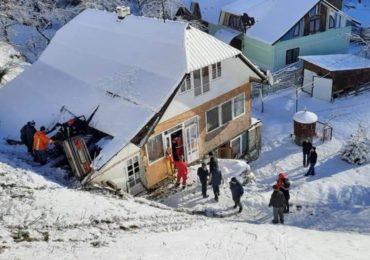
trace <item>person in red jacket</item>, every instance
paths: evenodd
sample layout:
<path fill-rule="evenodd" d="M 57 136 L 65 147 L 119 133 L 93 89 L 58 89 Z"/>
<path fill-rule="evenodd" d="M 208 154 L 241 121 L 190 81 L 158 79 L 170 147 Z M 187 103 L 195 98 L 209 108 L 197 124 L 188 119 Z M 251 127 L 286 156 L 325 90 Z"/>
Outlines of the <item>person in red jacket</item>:
<path fill-rule="evenodd" d="M 47 153 L 48 145 L 54 141 L 48 137 L 45 132 L 45 127 L 41 126 L 39 131 L 38 131 L 34 134 L 33 149 L 35 154 L 35 158 L 41 165 L 45 165 L 47 162 Z"/>
<path fill-rule="evenodd" d="M 179 161 L 175 161 L 176 169 L 177 167 L 177 179 L 176 186 L 177 188 L 180 184 L 180 180 L 182 179 L 183 190 L 186 186 L 186 183 L 188 171 L 187 164 L 184 160 L 184 157 L 182 156 L 180 156 L 180 160 Z"/>

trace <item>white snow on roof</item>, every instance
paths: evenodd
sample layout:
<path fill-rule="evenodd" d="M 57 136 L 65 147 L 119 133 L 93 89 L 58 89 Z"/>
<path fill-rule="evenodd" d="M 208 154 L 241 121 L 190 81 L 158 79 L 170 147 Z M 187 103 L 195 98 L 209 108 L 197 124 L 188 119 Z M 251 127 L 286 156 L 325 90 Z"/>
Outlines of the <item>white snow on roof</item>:
<path fill-rule="evenodd" d="M 317 122 L 318 119 L 317 115 L 312 112 L 310 112 L 306 110 L 302 111 L 299 111 L 294 114 L 293 119 L 295 121 L 304 124 L 311 124 Z"/>
<path fill-rule="evenodd" d="M 241 32 L 236 30 L 234 30 L 230 28 L 225 28 L 217 31 L 214 36 L 218 39 L 228 44 L 237 36 L 241 34 Z"/>
<path fill-rule="evenodd" d="M 302 56 L 298 57 L 301 59 L 328 70 L 333 71 L 350 70 L 359 69 L 370 68 L 370 59 L 351 54 L 337 54 L 333 55 L 320 55 Z"/>
<path fill-rule="evenodd" d="M 356 20 L 360 22 L 362 27 L 370 27 L 370 0 L 361 0 L 363 1 L 355 0 L 344 0 L 343 5 L 343 11 L 348 15 L 352 17 Z"/>
<path fill-rule="evenodd" d="M 60 119 L 60 111 L 63 106 L 78 116 L 83 115 L 88 117 L 99 104 L 99 108 L 90 124 L 97 129 L 114 137 L 112 141 L 107 143 L 100 154 L 96 167 L 100 167 L 131 140 L 138 132 L 160 109 L 178 85 L 186 72 L 235 56 L 239 51 L 212 37 L 191 27 L 186 23 L 166 21 L 150 18 L 130 16 L 121 21 L 117 21 L 116 14 L 95 10 L 86 10 L 58 31 L 52 41 L 39 60 L 18 77 L 0 90 L 0 133 L 4 136 L 19 137 L 18 131 L 25 122 L 35 120 L 38 128 L 42 125 L 50 126 Z"/>
<path fill-rule="evenodd" d="M 243 15 L 243 13 L 247 13 L 250 17 L 254 17 L 256 23 L 249 29 L 248 29 L 246 34 L 251 37 L 267 43 L 272 44 L 279 39 L 286 33 L 313 7 L 321 0 L 247 0 L 249 1 L 240 0 L 223 7 L 222 11 L 238 15 Z"/>
<path fill-rule="evenodd" d="M 212 0 L 183 0 L 183 2 L 184 6 L 188 8 L 190 11 L 191 3 L 191 2 L 198 3 L 200 8 L 202 19 L 203 20 L 210 23 L 217 24 L 218 24 L 222 6 L 226 5 L 236 0 L 216 0 L 218 1 Z"/>

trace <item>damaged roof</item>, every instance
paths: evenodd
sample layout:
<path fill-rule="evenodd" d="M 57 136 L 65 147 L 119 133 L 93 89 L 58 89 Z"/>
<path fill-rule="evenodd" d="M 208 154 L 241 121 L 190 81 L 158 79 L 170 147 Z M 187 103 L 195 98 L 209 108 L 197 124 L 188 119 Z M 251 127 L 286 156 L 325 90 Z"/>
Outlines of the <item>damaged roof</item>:
<path fill-rule="evenodd" d="M 94 162 L 95 168 L 99 168 L 128 143 L 162 107 L 167 100 L 176 89 L 185 74 L 199 68 L 240 54 L 240 51 L 233 48 L 209 35 L 181 22 L 167 21 L 151 18 L 130 16 L 118 21 L 116 14 L 95 10 L 86 10 L 60 29 L 37 62 L 28 68 L 14 80 L 0 90 L 0 135 L 18 138 L 21 126 L 31 120 L 35 120 L 38 128 L 42 125 L 49 127 L 61 120 L 61 109 L 65 108 L 78 116 L 89 116 L 99 104 L 99 107 L 90 124 L 93 127 L 112 136 L 112 140 L 106 142 L 98 158 Z"/>

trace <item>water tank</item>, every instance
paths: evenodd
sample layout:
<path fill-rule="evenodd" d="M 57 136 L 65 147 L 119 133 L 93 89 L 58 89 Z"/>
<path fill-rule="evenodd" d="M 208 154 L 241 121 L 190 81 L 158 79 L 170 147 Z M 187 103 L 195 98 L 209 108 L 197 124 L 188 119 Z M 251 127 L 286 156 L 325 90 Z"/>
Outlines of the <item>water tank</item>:
<path fill-rule="evenodd" d="M 312 142 L 314 137 L 316 136 L 316 123 L 318 119 L 317 115 L 315 113 L 305 110 L 303 111 L 298 111 L 298 112 L 294 114 L 293 118 L 294 124 L 294 140 L 296 144 L 301 145 L 304 140 L 308 140 Z"/>

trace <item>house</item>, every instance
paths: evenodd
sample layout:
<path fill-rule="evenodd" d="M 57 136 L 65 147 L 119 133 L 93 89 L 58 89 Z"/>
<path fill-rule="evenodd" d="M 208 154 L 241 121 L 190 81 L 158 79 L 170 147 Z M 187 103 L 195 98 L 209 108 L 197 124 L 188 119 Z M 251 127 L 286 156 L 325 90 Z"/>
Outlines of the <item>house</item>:
<path fill-rule="evenodd" d="M 251 118 L 250 80 L 265 80 L 264 75 L 238 50 L 197 29 L 191 27 L 187 23 L 128 15 L 118 20 L 116 14 L 95 10 L 86 10 L 58 31 L 48 47 L 37 61 L 14 80 L 0 90 L 0 100 L 2 107 L 0 114 L 0 133 L 4 136 L 18 136 L 18 129 L 32 118 L 38 125 L 50 126 L 57 122 L 64 122 L 73 115 L 88 117 L 96 109 L 89 126 L 105 136 L 96 143 L 102 151 L 96 156 L 92 156 L 94 173 L 89 176 L 89 181 L 135 193 L 139 192 L 143 185 L 147 188 L 154 187 L 168 176 L 165 152 L 171 153 L 175 157 L 183 154 L 189 163 L 195 162 L 211 151 L 219 152 L 219 156 L 237 157 L 253 152 L 260 147 L 260 122 Z"/>
<path fill-rule="evenodd" d="M 303 90 L 309 93 L 314 97 L 325 100 L 332 101 L 334 97 L 341 94 L 361 87 L 370 83 L 370 59 L 351 54 L 338 54 L 334 55 L 303 56 L 299 58 L 304 61 L 304 71 Z"/>
<path fill-rule="evenodd" d="M 190 1 L 190 8 L 194 11 L 198 9 L 202 19 L 207 19 L 209 33 L 238 49 L 261 69 L 265 71 L 269 70 L 273 72 L 298 61 L 298 56 L 345 53 L 349 47 L 351 27 L 351 19 L 336 7 L 325 0 L 276 0 L 228 1 L 228 4 L 222 5 L 222 1 L 210 9 L 205 0 Z"/>

